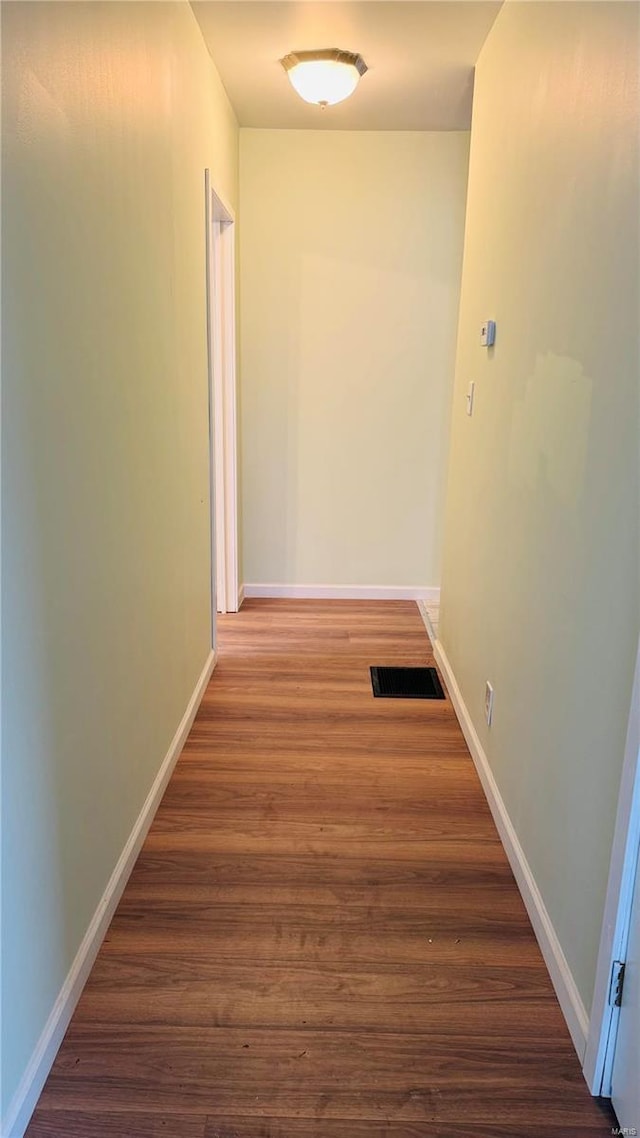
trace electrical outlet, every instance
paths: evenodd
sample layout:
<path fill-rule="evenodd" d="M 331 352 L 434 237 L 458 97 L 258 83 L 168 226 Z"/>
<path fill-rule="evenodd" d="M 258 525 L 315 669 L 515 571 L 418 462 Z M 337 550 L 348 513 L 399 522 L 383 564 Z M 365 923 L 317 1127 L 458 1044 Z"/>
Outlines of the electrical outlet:
<path fill-rule="evenodd" d="M 485 718 L 488 726 L 491 726 L 493 710 L 494 690 L 490 682 L 487 680 L 485 687 Z"/>

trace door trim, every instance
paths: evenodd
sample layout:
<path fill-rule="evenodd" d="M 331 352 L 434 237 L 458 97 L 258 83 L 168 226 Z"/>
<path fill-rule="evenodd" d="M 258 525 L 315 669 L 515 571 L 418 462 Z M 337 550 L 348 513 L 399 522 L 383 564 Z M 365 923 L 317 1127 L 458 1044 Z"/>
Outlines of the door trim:
<path fill-rule="evenodd" d="M 640 646 L 639 642 L 622 772 L 596 975 L 583 1072 L 592 1094 L 610 1097 L 614 1053 L 619 1010 L 609 1004 L 609 987 L 614 960 L 624 960 L 629 934 L 631 908 L 640 841 Z"/>
<path fill-rule="evenodd" d="M 212 600 L 212 622 L 215 628 L 215 613 L 237 612 L 239 605 L 237 507 L 237 416 L 236 371 L 235 256 L 235 214 L 212 185 L 210 171 L 205 169 L 206 273 L 209 404 Z"/>

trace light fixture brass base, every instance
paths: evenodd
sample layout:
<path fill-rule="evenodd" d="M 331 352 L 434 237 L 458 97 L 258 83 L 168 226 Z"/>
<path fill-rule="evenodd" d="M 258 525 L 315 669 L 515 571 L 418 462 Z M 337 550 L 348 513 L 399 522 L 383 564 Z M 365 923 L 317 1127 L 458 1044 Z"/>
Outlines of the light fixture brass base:
<path fill-rule="evenodd" d="M 369 69 L 360 54 L 334 48 L 315 50 L 297 51 L 288 54 L 280 61 L 285 70 L 289 71 L 300 63 L 316 61 L 329 61 L 347 64 L 355 67 L 361 77 Z"/>

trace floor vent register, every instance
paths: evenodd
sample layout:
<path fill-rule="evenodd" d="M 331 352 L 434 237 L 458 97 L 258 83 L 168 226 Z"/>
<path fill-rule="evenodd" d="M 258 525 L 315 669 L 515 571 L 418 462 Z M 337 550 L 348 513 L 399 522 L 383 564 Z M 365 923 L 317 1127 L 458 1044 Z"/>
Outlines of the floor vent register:
<path fill-rule="evenodd" d="M 434 699 L 442 700 L 446 698 L 435 667 L 413 667 L 371 666 L 370 671 L 374 697 L 387 698 Z"/>

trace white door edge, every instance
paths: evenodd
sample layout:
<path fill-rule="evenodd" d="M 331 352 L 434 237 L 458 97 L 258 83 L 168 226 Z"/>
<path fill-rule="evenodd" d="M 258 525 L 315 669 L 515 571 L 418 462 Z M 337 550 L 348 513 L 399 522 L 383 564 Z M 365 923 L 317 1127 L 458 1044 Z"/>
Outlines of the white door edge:
<path fill-rule="evenodd" d="M 611 1082 L 619 1009 L 611 1006 L 609 998 L 612 971 L 615 960 L 624 960 L 629 936 L 632 898 L 640 843 L 640 647 L 639 643 L 636 664 L 613 843 L 593 998 L 583 1072 L 592 1094 L 610 1097 Z"/>
<path fill-rule="evenodd" d="M 235 275 L 235 215 L 211 183 L 210 170 L 205 171 L 206 221 L 207 317 L 209 401 L 212 593 L 212 613 L 238 612 L 237 492 L 236 358 Z"/>

